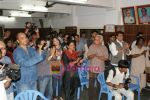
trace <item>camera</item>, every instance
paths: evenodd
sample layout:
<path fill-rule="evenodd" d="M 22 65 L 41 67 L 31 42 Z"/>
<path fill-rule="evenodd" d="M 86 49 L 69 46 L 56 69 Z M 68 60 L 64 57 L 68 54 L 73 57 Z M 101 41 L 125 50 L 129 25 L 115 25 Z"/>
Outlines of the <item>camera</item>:
<path fill-rule="evenodd" d="M 35 31 L 36 29 L 37 31 L 38 26 L 34 23 L 31 23 L 31 30 Z"/>
<path fill-rule="evenodd" d="M 20 79 L 21 75 L 20 70 L 20 66 L 15 64 L 6 64 L 0 63 L 0 81 L 5 79 L 7 75 L 10 79 L 12 79 L 13 82 L 18 81 Z"/>
<path fill-rule="evenodd" d="M 129 85 L 131 82 L 131 78 L 128 78 L 125 80 L 124 87 L 127 91 L 129 89 Z"/>
<path fill-rule="evenodd" d="M 36 30 L 37 30 L 38 26 L 34 23 L 28 22 L 24 23 L 26 24 L 26 28 L 30 29 L 29 30 L 29 33 L 31 33 Z"/>

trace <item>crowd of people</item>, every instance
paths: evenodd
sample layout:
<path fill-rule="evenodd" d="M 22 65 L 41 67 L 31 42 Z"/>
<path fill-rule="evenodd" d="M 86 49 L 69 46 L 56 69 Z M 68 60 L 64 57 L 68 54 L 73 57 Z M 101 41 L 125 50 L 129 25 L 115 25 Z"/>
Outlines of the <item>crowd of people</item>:
<path fill-rule="evenodd" d="M 2 55 L 0 62 L 8 64 L 13 63 L 20 65 L 21 75 L 21 79 L 15 82 L 11 82 L 11 78 L 7 77 L 3 80 L 0 81 L 0 90 L 4 92 L 0 94 L 0 98 L 4 98 L 1 100 L 13 100 L 15 95 L 14 92 L 14 85 L 16 88 L 16 92 L 17 94 L 23 91 L 28 90 L 38 90 L 43 94 L 50 100 L 76 100 L 76 96 L 77 90 L 80 85 L 80 82 L 77 70 L 73 70 L 81 66 L 81 65 L 85 59 L 89 61 L 89 95 L 89 100 L 93 100 L 93 98 L 98 97 L 99 90 L 100 86 L 95 87 L 94 85 L 97 78 L 98 74 L 105 71 L 108 66 L 114 67 L 116 71 L 115 74 L 116 74 L 113 78 L 113 72 L 111 69 L 106 80 L 107 85 L 112 89 L 115 100 L 121 100 L 121 94 L 127 97 L 128 100 L 134 100 L 134 95 L 133 91 L 124 89 L 125 85 L 123 83 L 124 79 L 129 78 L 130 74 L 140 77 L 140 86 L 141 90 L 146 86 L 146 78 L 145 73 L 147 68 L 150 67 L 150 40 L 146 43 L 142 33 L 139 32 L 136 36 L 136 38 L 131 45 L 124 41 L 124 33 L 120 31 L 115 34 L 111 35 L 108 42 L 104 42 L 103 36 L 96 31 L 92 31 L 90 39 L 85 37 L 85 33 L 81 36 L 76 34 L 73 36 L 68 34 L 62 35 L 55 32 L 49 36 L 41 37 L 38 28 L 32 27 L 31 23 L 27 21 L 25 32 L 21 32 L 17 34 L 16 39 L 12 39 L 11 36 L 12 35 L 10 31 L 5 31 L 5 36 L 0 42 L 0 48 Z M 58 95 L 56 95 L 56 89 L 58 83 Z"/>

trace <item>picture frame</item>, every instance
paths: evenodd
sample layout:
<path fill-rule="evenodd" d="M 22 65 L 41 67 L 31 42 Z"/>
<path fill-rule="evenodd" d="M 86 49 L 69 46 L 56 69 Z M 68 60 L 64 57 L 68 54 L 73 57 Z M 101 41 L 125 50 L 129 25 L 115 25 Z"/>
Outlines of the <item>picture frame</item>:
<path fill-rule="evenodd" d="M 115 25 L 113 24 L 108 24 L 104 26 L 105 33 L 109 32 L 107 33 L 111 32 L 109 33 L 114 32 L 115 32 Z"/>
<path fill-rule="evenodd" d="M 148 5 L 137 6 L 137 9 L 138 21 L 139 24 L 150 24 L 150 4 Z"/>
<path fill-rule="evenodd" d="M 116 32 L 121 31 L 121 32 L 125 32 L 125 28 L 124 25 L 116 25 Z"/>
<path fill-rule="evenodd" d="M 122 15 L 123 23 L 126 24 L 136 24 L 136 20 L 135 11 L 134 7 L 124 7 L 126 8 L 122 8 Z"/>

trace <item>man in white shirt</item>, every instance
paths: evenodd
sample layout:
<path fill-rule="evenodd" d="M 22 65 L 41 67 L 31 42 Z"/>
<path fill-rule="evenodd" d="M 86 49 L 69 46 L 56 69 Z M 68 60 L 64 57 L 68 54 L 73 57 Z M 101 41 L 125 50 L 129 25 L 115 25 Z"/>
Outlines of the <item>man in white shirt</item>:
<path fill-rule="evenodd" d="M 116 40 L 116 41 L 111 43 L 109 46 L 110 51 L 112 55 L 111 62 L 112 65 L 114 66 L 118 66 L 119 59 L 120 60 L 126 60 L 126 55 L 130 53 L 129 48 L 130 46 L 126 43 L 123 41 L 123 35 L 124 33 L 120 31 L 118 33 L 117 31 Z"/>
<path fill-rule="evenodd" d="M 126 24 L 131 24 L 135 23 L 135 20 L 133 16 L 131 16 L 130 8 L 129 10 L 128 8 L 125 12 L 125 20 L 124 20 Z"/>
<path fill-rule="evenodd" d="M 115 68 L 115 72 L 113 71 L 114 70 L 110 70 L 108 76 L 106 80 L 106 82 L 112 91 L 112 95 L 115 96 L 115 100 L 122 100 L 122 95 L 126 97 L 127 99 L 125 100 L 134 100 L 134 94 L 130 89 L 126 89 L 124 88 L 128 85 L 124 84 L 124 79 L 130 78 L 129 77 L 128 62 L 125 60 L 120 60 L 118 64 L 118 67 Z M 114 72 L 115 74 L 114 76 Z"/>
<path fill-rule="evenodd" d="M 4 89 L 9 87 L 11 83 L 11 79 L 7 77 L 3 80 L 0 80 L 0 92 L 1 90 L 0 96 L 0 100 L 7 100 L 6 89 Z"/>
<path fill-rule="evenodd" d="M 142 16 L 141 18 L 140 16 L 140 22 L 142 23 L 146 23 L 150 22 L 150 17 L 147 13 L 147 9 L 145 8 L 141 8 Z"/>

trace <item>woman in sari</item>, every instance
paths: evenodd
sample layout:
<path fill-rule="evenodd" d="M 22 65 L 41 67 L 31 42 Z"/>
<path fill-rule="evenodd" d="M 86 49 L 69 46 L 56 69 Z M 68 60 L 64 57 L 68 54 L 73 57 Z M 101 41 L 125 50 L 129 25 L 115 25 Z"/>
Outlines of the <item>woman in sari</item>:
<path fill-rule="evenodd" d="M 83 58 L 78 57 L 78 52 L 75 51 L 75 45 L 74 41 L 69 41 L 67 44 L 67 50 L 64 51 L 62 57 L 63 63 L 65 68 L 64 81 L 65 98 L 65 100 L 76 100 L 76 96 L 77 88 L 79 87 L 80 83 L 79 78 L 77 72 L 77 68 L 83 60 L 81 59 Z"/>

